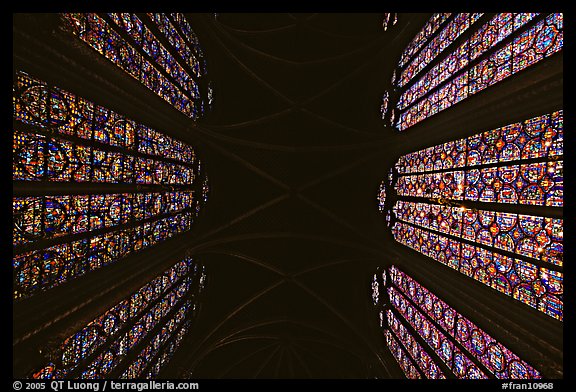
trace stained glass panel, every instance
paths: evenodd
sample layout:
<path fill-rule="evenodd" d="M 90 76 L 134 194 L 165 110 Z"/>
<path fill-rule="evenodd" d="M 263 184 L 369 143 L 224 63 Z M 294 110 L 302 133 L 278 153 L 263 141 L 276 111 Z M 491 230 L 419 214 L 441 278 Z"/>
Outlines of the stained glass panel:
<path fill-rule="evenodd" d="M 182 60 L 190 70 L 190 75 L 158 38 L 154 36 L 149 28 L 137 15 L 124 13 L 109 14 L 105 17 L 92 13 L 67 13 L 62 16 L 73 33 L 101 54 L 176 108 L 191 118 L 196 119 L 202 116 L 205 107 L 200 96 L 198 85 L 194 79 L 201 74 L 198 50 L 193 54 L 191 48 L 173 27 L 167 16 L 163 14 L 150 14 L 152 23 L 164 34 L 172 50 L 184 57 Z M 119 33 L 121 31 L 131 38 L 125 41 Z"/>
<path fill-rule="evenodd" d="M 503 13 L 497 15 L 479 29 L 474 32 L 472 36 L 402 92 L 397 107 L 403 111 L 399 114 L 398 129 L 402 131 L 493 85 L 561 50 L 563 45 L 563 14 L 559 13 L 550 14 L 537 22 L 532 22 L 539 14 L 517 14 Z M 437 54 L 423 50 L 414 61 L 404 69 L 399 79 L 403 86 L 413 79 L 421 64 L 425 64 L 435 58 Z M 436 47 L 434 43 L 438 36 L 428 43 L 428 47 Z M 522 29 L 527 23 L 533 23 L 529 29 Z M 446 46 L 453 40 L 444 40 Z M 455 23 L 457 17 L 450 22 Z M 449 30 L 447 26 L 442 32 Z M 508 37 L 514 37 L 511 41 Z"/>
<path fill-rule="evenodd" d="M 388 111 L 389 101 L 389 95 L 388 91 L 385 91 L 383 95 L 381 107 L 381 116 L 383 120 L 384 120 Z"/>
<path fill-rule="evenodd" d="M 415 37 L 408 45 L 402 54 L 399 64 L 402 68 L 412 57 L 415 54 L 419 51 L 422 46 L 426 44 L 430 38 L 439 28 L 451 15 L 450 13 L 435 13 L 427 22 L 425 26 L 419 32 Z"/>
<path fill-rule="evenodd" d="M 491 250 L 454 240 L 441 234 L 434 234 L 415 226 L 401 222 L 396 222 L 392 230 L 395 240 L 480 282 L 546 314 L 559 320 L 563 320 L 563 273 L 548 268 L 538 267 L 532 263 L 520 259 L 512 258 Z"/>
<path fill-rule="evenodd" d="M 405 350 L 395 339 L 389 329 L 384 332 L 384 333 L 387 344 L 387 346 L 408 379 L 421 379 L 422 377 L 408 355 Z"/>
<path fill-rule="evenodd" d="M 475 210 L 457 207 L 399 200 L 394 207 L 396 218 L 407 223 L 414 224 L 422 228 L 439 231 L 463 239 L 532 258 L 545 261 L 559 266 L 563 265 L 563 219 L 481 210 Z"/>
<path fill-rule="evenodd" d="M 417 151 L 400 157 L 395 168 L 401 175 L 397 183 L 398 193 L 404 196 L 445 197 L 457 200 L 465 200 L 519 204 L 563 206 L 563 161 L 555 161 L 474 169 L 408 175 L 403 174 L 416 173 L 507 162 L 524 159 L 545 158 L 555 159 L 562 155 L 563 137 L 563 110 L 550 114 L 537 117 L 522 122 L 509 125 L 453 142 L 449 142 L 434 148 Z M 432 162 L 440 162 L 442 166 L 432 165 Z"/>
<path fill-rule="evenodd" d="M 175 335 L 176 328 L 183 323 L 192 307 L 190 298 L 193 292 L 197 294 L 200 287 L 193 285 L 191 274 L 196 263 L 192 259 L 188 258 L 177 263 L 168 270 L 142 287 L 130 296 L 96 318 L 79 331 L 64 340 L 58 350 L 60 359 L 33 373 L 32 378 L 62 378 L 77 377 L 85 379 L 104 378 L 122 362 L 126 360 L 127 353 L 137 347 L 143 347 L 142 354 L 160 348 L 160 343 Z M 150 331 L 160 331 L 157 335 L 149 339 Z M 131 364 L 128 369 L 132 369 L 135 365 Z M 148 361 L 151 356 L 143 358 Z"/>
<path fill-rule="evenodd" d="M 461 13 L 454 16 L 445 26 L 412 60 L 403 70 L 399 78 L 398 85 L 402 88 L 434 59 L 443 52 L 446 47 L 458 38 L 462 34 L 469 29 L 472 24 L 483 15 L 480 13 Z"/>
<path fill-rule="evenodd" d="M 388 287 L 388 294 L 392 305 L 407 322 L 422 338 L 428 345 L 451 370 L 457 378 L 468 379 L 484 379 L 488 377 L 470 358 L 455 345 L 451 339 L 431 322 L 422 312 L 415 307 L 394 287 Z"/>
<path fill-rule="evenodd" d="M 372 290 L 372 300 L 374 305 L 377 305 L 379 302 L 379 294 L 380 296 L 379 289 L 378 276 L 375 274 L 373 277 L 371 286 Z"/>
<path fill-rule="evenodd" d="M 421 346 L 412 335 L 389 308 L 386 313 L 388 322 L 390 328 L 412 358 L 427 379 L 444 379 L 446 378 L 438 365 L 433 360 L 430 356 Z"/>
<path fill-rule="evenodd" d="M 50 86 L 46 83 L 22 71 L 18 71 L 15 79 L 13 101 L 14 119 L 38 128 L 39 133 L 46 130 L 56 134 L 73 136 L 92 141 L 97 144 L 122 147 L 124 151 L 137 151 L 143 154 L 159 157 L 163 157 L 189 164 L 195 163 L 197 159 L 193 148 L 183 142 L 140 124 L 108 109 L 94 104 L 54 86 Z M 22 149 L 22 145 L 28 143 L 37 145 L 38 153 L 30 156 L 25 155 L 20 159 L 32 166 L 31 160 L 33 156 L 39 162 L 41 153 L 50 149 L 40 141 L 45 139 L 39 134 L 33 136 L 32 134 L 21 136 L 15 138 L 14 155 Z M 44 96 L 50 94 L 54 96 L 66 97 L 66 103 L 59 113 L 59 117 L 72 118 L 69 123 L 56 120 L 53 111 L 49 109 L 51 105 Z M 51 149 L 54 161 L 59 162 L 65 160 L 58 158 L 71 149 L 61 144 L 66 141 L 57 137 L 50 138 L 54 145 Z M 81 164 L 90 155 L 91 147 L 83 146 L 81 152 L 70 152 L 76 154 L 78 160 Z M 134 145 L 138 138 L 138 146 Z M 81 146 L 75 141 L 75 146 Z M 67 154 L 68 159 L 74 159 Z M 37 90 L 42 90 L 41 95 Z"/>
<path fill-rule="evenodd" d="M 156 185 L 173 185 L 173 191 L 159 188 L 158 192 L 142 192 L 136 188 L 126 193 L 104 193 L 13 197 L 14 283 L 14 298 L 28 297 L 41 289 L 47 289 L 116 261 L 128 254 L 142 250 L 190 229 L 193 218 L 207 199 L 206 191 L 197 201 L 192 190 L 201 167 L 191 146 L 131 120 L 119 114 L 41 81 L 21 71 L 17 71 L 14 80 L 14 114 L 13 179 L 21 181 L 47 181 L 73 183 L 109 183 Z M 40 240 L 52 241 L 43 249 L 36 249 Z M 99 234 L 87 239 L 85 234 L 97 230 Z"/>
<path fill-rule="evenodd" d="M 539 14 L 535 13 L 524 13 L 520 14 L 504 13 L 496 15 L 479 29 L 474 32 L 470 38 L 463 43 L 456 49 L 413 83 L 401 94 L 397 104 L 398 108 L 404 109 L 415 102 L 423 96 L 437 87 L 450 78 L 456 73 L 468 66 L 469 63 L 482 55 Z M 514 18 L 517 22 L 514 25 Z"/>
<path fill-rule="evenodd" d="M 490 372 L 496 377 L 502 379 L 507 379 L 519 377 L 530 379 L 541 379 L 540 373 L 509 350 L 469 320 L 461 315 L 448 305 L 405 273 L 393 266 L 389 268 L 390 280 L 404 295 L 410 299 L 456 341 L 460 344 Z M 398 296 L 397 292 L 392 295 Z M 517 371 L 521 368 L 522 372 Z"/>

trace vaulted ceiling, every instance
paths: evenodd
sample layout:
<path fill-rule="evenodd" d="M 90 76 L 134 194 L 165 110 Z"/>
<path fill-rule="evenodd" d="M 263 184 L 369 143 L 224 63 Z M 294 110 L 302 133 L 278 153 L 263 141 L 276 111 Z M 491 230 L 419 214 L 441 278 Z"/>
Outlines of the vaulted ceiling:
<path fill-rule="evenodd" d="M 416 15 L 408 18 L 391 32 L 383 33 L 382 14 L 218 14 L 216 18 L 195 18 L 199 36 L 205 46 L 215 93 L 214 111 L 193 132 L 197 133 L 211 182 L 210 199 L 202 218 L 198 221 L 193 246 L 210 269 L 210 284 L 195 332 L 191 333 L 166 374 L 186 374 L 194 377 L 271 378 L 358 378 L 399 376 L 383 345 L 370 304 L 370 277 L 386 256 L 383 219 L 377 212 L 376 192 L 389 164 L 390 132 L 383 125 L 379 113 L 382 91 L 388 86 L 402 43 L 402 29 L 420 20 Z"/>

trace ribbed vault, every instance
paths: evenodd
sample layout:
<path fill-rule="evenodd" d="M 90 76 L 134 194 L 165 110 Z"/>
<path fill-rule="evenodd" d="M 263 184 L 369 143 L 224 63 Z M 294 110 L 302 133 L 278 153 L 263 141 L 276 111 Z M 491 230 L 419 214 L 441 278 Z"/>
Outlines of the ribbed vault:
<path fill-rule="evenodd" d="M 399 376 L 374 327 L 375 320 L 369 306 L 368 282 L 370 271 L 387 257 L 381 236 L 383 229 L 375 210 L 375 189 L 383 171 L 383 152 L 392 146 L 378 117 L 378 99 L 395 64 L 387 59 L 400 49 L 398 32 L 382 33 L 380 14 L 343 15 L 315 14 L 306 15 L 220 14 L 214 19 L 202 18 L 213 52 L 207 54 L 213 61 L 217 92 L 215 110 L 207 121 L 191 129 L 214 156 L 207 159 L 213 185 L 210 204 L 189 249 L 205 258 L 211 267 L 210 290 L 202 311 L 207 323 L 199 320 L 197 334 L 190 335 L 166 376 L 257 378 L 343 378 L 390 377 Z M 235 166 L 239 174 L 230 184 L 229 166 Z"/>

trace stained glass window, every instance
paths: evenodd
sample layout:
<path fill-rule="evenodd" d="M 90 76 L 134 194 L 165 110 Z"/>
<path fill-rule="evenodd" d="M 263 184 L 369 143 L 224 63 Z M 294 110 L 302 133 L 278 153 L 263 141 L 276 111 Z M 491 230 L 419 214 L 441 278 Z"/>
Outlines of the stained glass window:
<path fill-rule="evenodd" d="M 456 15 L 440 30 L 438 34 L 427 43 L 422 49 L 408 64 L 401 73 L 397 85 L 403 87 L 441 53 L 454 41 L 474 24 L 482 15 L 481 13 L 462 13 Z"/>
<path fill-rule="evenodd" d="M 444 379 L 446 378 L 441 369 L 434 362 L 427 352 L 416 340 L 403 324 L 394 314 L 389 308 L 386 312 L 387 319 L 390 330 L 385 332 L 393 334 L 400 342 L 414 362 L 427 379 Z M 390 344 L 388 347 L 391 349 Z"/>
<path fill-rule="evenodd" d="M 151 13 L 140 16 L 128 13 L 111 13 L 107 14 L 85 13 L 64 13 L 63 19 L 74 34 L 98 52 L 187 116 L 193 119 L 201 118 L 207 106 L 207 98 L 199 88 L 200 79 L 206 75 L 205 60 L 196 37 L 183 14 L 174 14 Z M 160 32 L 162 39 L 153 34 L 155 30 Z"/>
<path fill-rule="evenodd" d="M 372 296 L 373 304 L 376 305 L 379 303 L 379 298 L 380 294 L 379 289 L 378 276 L 375 274 L 373 277 L 371 286 L 372 290 Z"/>
<path fill-rule="evenodd" d="M 167 353 L 173 353 L 180 343 L 189 326 L 197 300 L 202 288 L 199 282 L 206 272 L 194 267 L 198 265 L 192 258 L 185 258 L 135 292 L 130 296 L 97 317 L 81 329 L 64 340 L 55 351 L 47 365 L 32 374 L 32 378 L 43 379 L 79 378 L 86 379 L 96 379 L 109 377 L 125 367 L 123 378 L 141 378 L 147 369 L 156 366 L 152 364 Z M 159 369 L 166 363 L 167 359 L 159 363 Z M 130 353 L 140 353 L 135 357 L 126 355 Z M 202 277 L 194 272 L 201 271 Z"/>
<path fill-rule="evenodd" d="M 412 379 L 421 379 L 422 377 L 421 373 L 417 369 L 412 360 L 403 347 L 398 342 L 391 332 L 388 329 L 384 332 L 387 344 L 387 345 L 392 354 L 402 369 L 407 378 Z"/>
<path fill-rule="evenodd" d="M 398 175 L 394 189 L 398 198 L 393 208 L 395 220 L 392 232 L 397 241 L 490 287 L 559 320 L 563 320 L 563 217 L 559 207 L 563 207 L 563 111 L 559 110 L 461 139 L 441 144 L 401 156 L 395 166 Z M 525 213 L 517 208 L 531 206 L 533 213 Z M 494 204 L 500 206 L 495 212 Z"/>
<path fill-rule="evenodd" d="M 522 122 L 517 122 L 476 135 L 472 137 L 449 142 L 402 156 L 395 167 L 402 174 L 425 172 L 443 169 L 453 168 L 510 162 L 525 159 L 550 157 L 550 161 L 563 154 L 563 110 L 535 117 Z"/>
<path fill-rule="evenodd" d="M 540 61 L 560 51 L 563 45 L 563 13 L 548 14 L 526 13 L 500 13 L 485 22 L 480 18 L 481 14 L 456 14 L 446 22 L 436 35 L 424 33 L 444 14 L 436 14 L 415 39 L 422 48 L 409 63 L 404 54 L 400 62 L 401 72 L 396 83 L 402 90 L 396 106 L 400 111 L 397 121 L 397 128 L 402 131 L 418 123 Z M 465 38 L 461 44 L 450 46 L 462 33 Z M 437 62 L 423 74 L 419 74 L 433 61 Z M 453 48 L 447 53 L 443 52 L 448 47 Z"/>
<path fill-rule="evenodd" d="M 394 177 L 394 173 L 392 167 L 388 174 L 388 178 L 382 181 L 379 188 L 377 197 L 378 203 L 378 207 L 379 211 L 385 214 L 386 222 L 388 226 L 391 224 L 391 211 L 386 202 L 387 193 L 392 187 Z"/>
<path fill-rule="evenodd" d="M 455 377 L 463 379 L 475 379 L 495 377 L 501 379 L 541 379 L 540 373 L 471 321 L 459 313 L 404 272 L 392 265 L 388 270 L 391 282 L 386 289 L 391 307 L 386 311 L 387 327 L 384 332 L 387 344 L 402 369 L 409 378 L 416 378 L 421 373 L 425 378 L 432 379 L 447 378 L 440 366 L 440 361 L 450 370 Z M 412 362 L 414 367 L 419 369 L 420 373 L 415 372 L 409 367 Z M 419 343 L 417 337 L 425 344 Z M 412 361 L 407 360 L 408 355 Z"/>
<path fill-rule="evenodd" d="M 203 182 L 202 185 L 202 197 L 204 201 L 205 202 L 206 202 L 208 198 L 208 194 L 210 190 L 208 177 L 206 174 Z"/>
<path fill-rule="evenodd" d="M 384 211 L 385 207 L 386 195 L 386 185 L 385 181 L 382 181 L 379 188 L 378 195 L 378 207 L 380 211 Z"/>
<path fill-rule="evenodd" d="M 398 14 L 396 13 L 384 13 L 383 18 L 383 28 L 386 32 L 388 28 L 396 24 L 398 20 Z"/>
<path fill-rule="evenodd" d="M 388 111 L 389 99 L 389 95 L 388 91 L 385 91 L 383 95 L 381 109 L 381 115 L 383 120 L 384 120 Z"/>
<path fill-rule="evenodd" d="M 395 216 L 398 220 L 418 227 L 446 234 L 451 237 L 467 240 L 466 243 L 495 248 L 559 266 L 563 265 L 563 219 L 504 212 L 484 210 L 468 209 L 460 207 L 405 201 L 399 200 L 394 207 Z"/>
<path fill-rule="evenodd" d="M 497 15 L 479 29 L 466 41 L 462 44 L 449 56 L 445 58 L 424 75 L 420 77 L 405 91 L 401 95 L 398 102 L 398 107 L 403 110 L 409 105 L 413 103 L 429 91 L 435 88 L 454 74 L 467 66 L 472 61 L 479 57 L 486 52 L 493 46 L 505 39 L 515 31 L 539 14 L 519 14 L 514 19 L 514 14 L 508 13 L 503 13 Z M 404 84 L 408 83 L 407 79 Z"/>
<path fill-rule="evenodd" d="M 450 13 L 435 13 L 425 25 L 408 45 L 402 54 L 399 64 L 402 67 L 419 51 L 438 30 L 440 27 L 451 15 Z"/>
<path fill-rule="evenodd" d="M 207 199 L 208 181 L 192 147 L 181 141 L 138 123 L 122 115 L 44 82 L 22 71 L 17 71 L 14 78 L 13 95 L 13 180 L 30 184 L 67 184 L 66 188 L 44 196 L 13 195 L 14 299 L 22 298 L 52 287 L 116 261 L 127 255 L 150 247 L 175 235 L 189 230 L 195 217 Z M 74 191 L 74 187 L 92 183 L 90 192 Z M 106 184 L 124 186 L 120 192 L 98 186 Z"/>

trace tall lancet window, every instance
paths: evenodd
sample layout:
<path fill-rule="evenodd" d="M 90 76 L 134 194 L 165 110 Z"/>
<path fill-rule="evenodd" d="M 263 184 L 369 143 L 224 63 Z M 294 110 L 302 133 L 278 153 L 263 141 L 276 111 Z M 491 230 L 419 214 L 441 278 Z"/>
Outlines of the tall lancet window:
<path fill-rule="evenodd" d="M 498 291 L 559 320 L 563 320 L 563 221 L 562 217 L 563 195 L 563 112 L 557 111 L 451 142 L 442 144 L 401 156 L 395 167 L 397 174 L 394 188 L 398 199 L 393 208 L 395 219 L 392 231 L 397 241 Z M 529 205 L 532 213 L 520 212 Z"/>
<path fill-rule="evenodd" d="M 41 379 L 90 379 L 113 378 L 122 379 L 145 378 L 155 378 L 177 349 L 188 331 L 192 320 L 196 313 L 201 294 L 204 289 L 206 276 L 203 267 L 189 257 L 176 264 L 160 275 L 65 339 L 54 352 L 49 363 L 32 373 L 32 378 Z"/>
<path fill-rule="evenodd" d="M 129 255 L 151 247 L 169 238 L 189 230 L 206 198 L 208 187 L 207 179 L 193 148 L 185 143 L 81 97 L 42 81 L 22 71 L 17 71 L 14 76 L 13 95 L 13 174 L 14 187 L 13 208 L 13 259 L 14 299 L 28 297 L 120 260 Z"/>
<path fill-rule="evenodd" d="M 434 14 L 430 20 L 407 47 L 399 61 L 400 73 L 396 81 L 396 87 L 401 91 L 396 106 L 399 112 L 395 125 L 399 131 L 403 131 L 440 112 L 462 101 L 559 52 L 563 45 L 563 13 L 546 14 L 530 13 L 501 13 L 491 16 L 478 13 L 462 13 L 458 14 Z"/>
<path fill-rule="evenodd" d="M 411 41 L 402 53 L 399 63 L 399 67 L 404 67 L 415 54 L 419 52 L 426 42 L 428 42 L 431 38 L 433 36 L 452 14 L 448 13 L 435 13 L 426 24 Z"/>
<path fill-rule="evenodd" d="M 383 30 L 386 31 L 391 27 L 395 25 L 398 21 L 398 13 L 384 13 L 383 16 Z"/>
<path fill-rule="evenodd" d="M 383 320 L 381 324 L 386 344 L 407 378 L 443 379 L 447 378 L 474 379 L 496 378 L 503 379 L 540 379 L 542 374 L 483 330 L 396 266 L 392 266 L 382 271 L 382 282 L 384 286 L 381 291 L 387 297 L 382 300 L 380 316 Z"/>
<path fill-rule="evenodd" d="M 559 105 L 540 112 L 527 108 L 528 115 L 509 121 L 501 119 L 492 127 L 479 130 L 472 122 L 470 132 L 463 129 L 453 129 L 471 136 L 451 140 L 400 156 L 394 167 L 393 181 L 388 184 L 388 206 L 382 213 L 394 212 L 390 220 L 394 238 L 399 242 L 499 292 L 558 320 L 563 321 L 563 114 Z M 499 13 L 495 14 L 462 13 L 458 14 L 434 14 L 402 54 L 396 79 L 399 97 L 392 112 L 397 128 L 403 131 L 421 122 L 419 131 L 435 132 L 424 120 L 483 90 L 489 95 L 490 87 L 540 62 L 552 61 L 551 57 L 561 53 L 563 42 L 563 15 L 559 13 Z"/>
<path fill-rule="evenodd" d="M 106 14 L 88 13 L 65 13 L 63 18 L 71 32 L 103 56 L 112 62 L 191 119 L 198 119 L 202 117 L 212 102 L 212 86 L 207 80 L 206 62 L 197 38 L 185 16 L 179 13 L 164 14 L 160 13 L 137 14 L 131 13 L 110 13 Z"/>
<path fill-rule="evenodd" d="M 385 91 L 382 98 L 381 111 L 381 115 L 383 120 L 385 119 L 388 112 L 389 102 L 389 95 L 388 91 Z"/>

